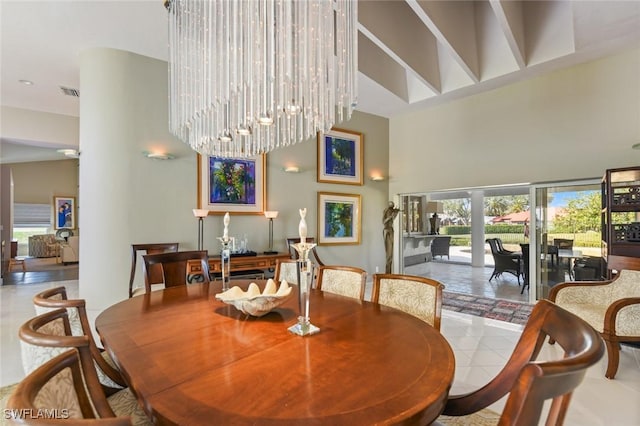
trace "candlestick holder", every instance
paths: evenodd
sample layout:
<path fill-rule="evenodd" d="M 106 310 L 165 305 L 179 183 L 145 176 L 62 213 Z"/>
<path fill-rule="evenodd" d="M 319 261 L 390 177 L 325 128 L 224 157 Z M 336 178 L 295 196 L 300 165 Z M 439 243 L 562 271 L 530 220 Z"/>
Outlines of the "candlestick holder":
<path fill-rule="evenodd" d="M 224 292 L 229 289 L 230 280 L 231 272 L 230 268 L 231 250 L 230 245 L 234 239 L 227 236 L 223 237 L 217 237 L 220 241 L 222 246 L 221 255 L 221 268 L 222 288 Z"/>
<path fill-rule="evenodd" d="M 312 262 L 308 259 L 309 251 L 316 245 L 311 243 L 302 242 L 293 245 L 299 255 L 299 257 L 296 263 L 298 284 L 299 288 L 299 310 L 300 314 L 298 318 L 298 322 L 294 325 L 288 328 L 289 332 L 302 336 L 318 333 L 321 330 L 316 326 L 311 324 L 309 316 L 309 293 L 312 286 L 313 276 L 313 267 Z"/>

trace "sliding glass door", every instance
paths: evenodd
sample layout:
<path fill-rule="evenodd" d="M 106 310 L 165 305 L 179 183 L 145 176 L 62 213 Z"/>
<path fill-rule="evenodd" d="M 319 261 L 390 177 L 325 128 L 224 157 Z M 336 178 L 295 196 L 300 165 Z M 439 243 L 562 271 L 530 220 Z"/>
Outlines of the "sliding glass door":
<path fill-rule="evenodd" d="M 535 185 L 532 189 L 532 197 L 535 201 L 535 231 L 531 236 L 530 260 L 540 259 L 536 261 L 531 261 L 531 276 L 536 278 L 535 299 L 546 298 L 551 287 L 561 282 L 580 279 L 580 274 L 575 275 L 575 267 L 588 259 L 601 257 L 600 192 L 599 182 L 591 181 L 579 181 L 581 182 L 560 183 L 544 185 Z"/>

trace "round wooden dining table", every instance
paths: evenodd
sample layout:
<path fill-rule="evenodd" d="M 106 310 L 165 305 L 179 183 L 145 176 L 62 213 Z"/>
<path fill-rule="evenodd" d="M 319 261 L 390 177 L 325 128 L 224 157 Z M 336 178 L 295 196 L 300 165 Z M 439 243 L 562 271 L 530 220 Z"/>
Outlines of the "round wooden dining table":
<path fill-rule="evenodd" d="M 97 317 L 96 326 L 104 345 L 120 369 L 148 415 L 158 424 L 199 425 L 302 425 L 428 424 L 438 417 L 444 407 L 454 375 L 454 357 L 451 347 L 439 332 L 419 319 L 395 309 L 315 290 L 310 293 L 310 319 L 321 330 L 318 334 L 302 337 L 291 333 L 286 329 L 297 322 L 298 310 L 297 287 L 285 303 L 263 317 L 251 317 L 214 298 L 221 290 L 220 283 L 194 284 L 157 291 L 123 301 L 108 308 Z M 233 285 L 247 286 L 249 282 L 232 281 Z"/>

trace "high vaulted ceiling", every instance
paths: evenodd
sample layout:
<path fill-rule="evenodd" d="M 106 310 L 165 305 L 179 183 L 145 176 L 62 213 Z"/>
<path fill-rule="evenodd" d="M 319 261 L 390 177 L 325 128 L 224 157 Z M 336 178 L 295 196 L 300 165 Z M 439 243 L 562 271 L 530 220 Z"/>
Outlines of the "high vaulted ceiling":
<path fill-rule="evenodd" d="M 358 110 L 388 117 L 413 109 L 426 107 L 533 77 L 549 71 L 602 57 L 640 46 L 640 1 L 499 0 L 457 1 L 392 0 L 384 1 L 359 0 L 359 95 Z M 78 116 L 79 99 L 64 95 L 60 87 L 79 89 L 79 52 L 92 47 L 111 47 L 165 60 L 167 56 L 166 12 L 160 0 L 124 1 L 43 1 L 1 0 L 0 103 L 4 106 Z M 2 139 L 4 151 L 11 151 L 9 143 L 38 145 L 38 141 L 13 141 Z M 32 86 L 21 84 L 18 80 L 31 80 Z"/>

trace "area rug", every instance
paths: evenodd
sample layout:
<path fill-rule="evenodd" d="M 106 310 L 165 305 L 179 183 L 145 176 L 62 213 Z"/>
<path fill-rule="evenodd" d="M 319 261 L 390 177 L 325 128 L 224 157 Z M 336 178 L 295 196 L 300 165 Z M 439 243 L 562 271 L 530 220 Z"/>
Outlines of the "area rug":
<path fill-rule="evenodd" d="M 10 424 L 8 420 L 4 411 L 6 407 L 7 402 L 10 395 L 17 385 L 18 384 L 12 384 L 4 387 L 0 387 L 0 411 L 2 414 L 0 417 L 0 425 L 4 426 Z"/>
<path fill-rule="evenodd" d="M 501 299 L 495 299 L 445 291 L 443 294 L 443 308 L 447 310 L 503 321 L 519 324 L 525 324 L 529 317 L 533 308 L 533 305 L 525 303 Z"/>
<path fill-rule="evenodd" d="M 30 272 L 53 271 L 72 269 L 78 269 L 78 263 L 70 263 L 66 265 L 56 260 L 56 257 L 50 258 L 26 258 L 26 270 Z M 12 271 L 18 271 L 16 268 Z"/>

